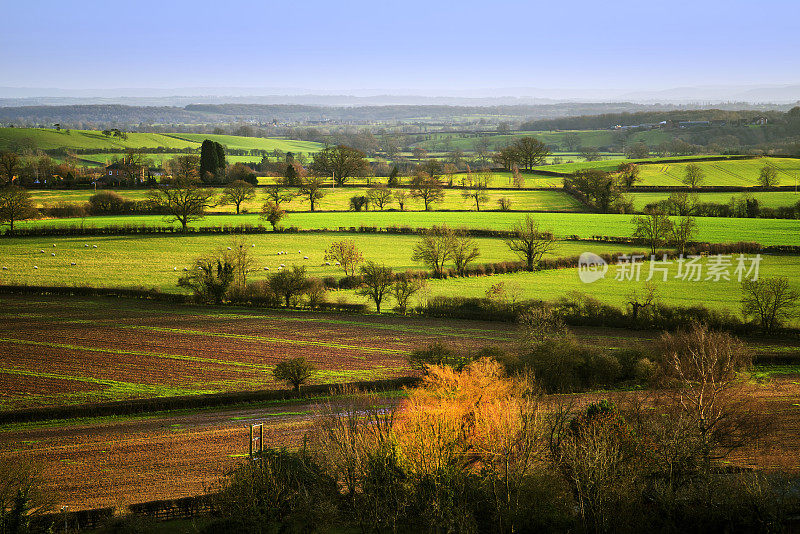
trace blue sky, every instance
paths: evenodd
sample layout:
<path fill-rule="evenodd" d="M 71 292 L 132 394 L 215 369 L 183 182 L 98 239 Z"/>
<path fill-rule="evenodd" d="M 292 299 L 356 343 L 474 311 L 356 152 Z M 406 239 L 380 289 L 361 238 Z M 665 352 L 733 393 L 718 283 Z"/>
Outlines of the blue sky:
<path fill-rule="evenodd" d="M 491 88 L 536 88 L 619 93 L 686 86 L 791 84 L 800 82 L 800 8 L 797 0 L 726 1 L 521 1 L 325 1 L 135 1 L 33 1 L 6 2 L 0 44 L 0 86 L 83 88 L 145 87 L 150 88 L 214 87 L 290 88 L 329 92 L 379 92 L 433 94 L 491 93 Z"/>

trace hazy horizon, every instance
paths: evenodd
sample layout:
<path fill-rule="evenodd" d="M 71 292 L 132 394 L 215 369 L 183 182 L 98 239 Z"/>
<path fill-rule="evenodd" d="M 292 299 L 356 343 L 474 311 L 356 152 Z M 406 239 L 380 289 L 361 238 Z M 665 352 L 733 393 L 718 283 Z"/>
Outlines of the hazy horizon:
<path fill-rule="evenodd" d="M 184 91 L 225 89 L 233 95 L 317 94 L 366 96 L 385 95 L 548 98 L 559 100 L 680 99 L 729 100 L 753 91 L 756 102 L 765 88 L 783 102 L 800 99 L 800 60 L 796 53 L 800 40 L 792 0 L 767 0 L 754 9 L 752 3 L 739 1 L 672 2 L 668 8 L 623 0 L 610 7 L 576 1 L 565 16 L 563 6 L 536 2 L 405 2 L 401 8 L 360 1 L 336 4 L 310 1 L 297 10 L 296 4 L 234 0 L 225 4 L 190 2 L 119 4 L 84 1 L 65 5 L 49 1 L 7 5 L 8 26 L 0 37 L 2 88 L 66 93 L 88 91 L 125 97 L 125 92 L 192 96 Z"/>

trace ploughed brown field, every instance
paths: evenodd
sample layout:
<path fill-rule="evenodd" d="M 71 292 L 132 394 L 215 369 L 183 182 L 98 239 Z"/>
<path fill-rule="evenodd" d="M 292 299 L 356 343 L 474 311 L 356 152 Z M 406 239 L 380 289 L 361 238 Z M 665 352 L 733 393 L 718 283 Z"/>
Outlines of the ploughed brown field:
<path fill-rule="evenodd" d="M 179 306 L 145 301 L 48 297 L 29 298 L 0 296 L 0 409 L 80 403 L 214 392 L 286 388 L 284 384 L 275 383 L 270 370 L 284 358 L 306 357 L 318 370 L 312 382 L 329 383 L 388 378 L 411 374 L 406 360 L 411 351 L 439 341 L 469 351 L 488 345 L 506 346 L 514 342 L 513 325 L 466 321 L 428 320 L 381 316 L 338 315 L 321 313 Z"/>
<path fill-rule="evenodd" d="M 469 352 L 485 346 L 513 348 L 516 342 L 514 324 L 379 316 L 181 306 L 146 301 L 87 298 L 0 296 L 0 408 L 7 409 L 194 393 L 286 387 L 272 381 L 271 368 L 284 357 L 306 356 L 320 371 L 314 380 L 327 383 L 409 375 L 406 357 L 413 350 L 439 341 Z M 74 510 L 202 494 L 247 452 L 248 424 L 264 421 L 266 446 L 298 447 L 315 419 L 314 401 L 294 401 L 225 408 L 0 426 L 0 459 L 31 460 L 41 466 L 50 486 L 61 496 L 60 503 Z M 730 459 L 737 465 L 797 470 L 800 444 L 800 378 L 795 374 L 750 381 L 742 392 L 753 399 L 753 409 L 775 417 L 772 433 Z M 574 328 L 579 340 L 597 347 L 643 347 L 653 344 L 659 333 L 593 328 Z M 798 354 L 795 343 L 758 341 L 757 355 L 778 360 Z M 564 400 L 583 404 L 603 398 L 649 394 L 633 391 L 545 397 L 543 407 Z M 393 406 L 397 399 L 390 394 L 378 402 Z"/>
<path fill-rule="evenodd" d="M 132 503 L 206 493 L 225 471 L 246 458 L 248 443 L 248 428 L 251 423 L 264 422 L 265 446 L 297 448 L 315 420 L 316 407 L 313 402 L 294 402 L 254 407 L 235 407 L 190 413 L 177 413 L 80 421 L 9 426 L 0 430 L 0 458 L 30 459 L 40 466 L 50 486 L 72 510 L 109 506 L 122 506 Z M 775 416 L 772 430 L 758 442 L 729 458 L 732 464 L 747 467 L 794 471 L 800 468 L 797 459 L 800 455 L 800 384 L 797 377 L 781 377 L 765 383 L 751 383 L 744 391 L 753 398 L 753 409 Z M 567 396 L 549 396 L 542 400 L 545 412 L 558 402 L 575 402 L 576 407 L 605 397 L 620 402 L 623 396 L 644 394 L 635 392 L 617 393 L 610 392 Z M 388 406 L 397 402 L 395 397 L 377 401 Z"/>

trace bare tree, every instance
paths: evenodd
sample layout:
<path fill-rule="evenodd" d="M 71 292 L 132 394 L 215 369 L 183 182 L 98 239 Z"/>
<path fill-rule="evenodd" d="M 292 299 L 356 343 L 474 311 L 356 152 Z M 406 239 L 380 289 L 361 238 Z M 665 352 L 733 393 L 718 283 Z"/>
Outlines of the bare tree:
<path fill-rule="evenodd" d="M 685 216 L 672 224 L 672 229 L 671 238 L 677 249 L 680 254 L 685 254 L 687 245 L 692 239 L 697 230 L 696 222 L 694 217 Z"/>
<path fill-rule="evenodd" d="M 424 287 L 425 281 L 406 274 L 401 274 L 396 277 L 391 289 L 391 292 L 397 303 L 397 307 L 401 313 L 405 314 L 407 310 L 410 298 Z"/>
<path fill-rule="evenodd" d="M 279 207 L 282 203 L 291 201 L 297 194 L 289 188 L 285 186 L 282 182 L 279 181 L 264 188 L 268 200 L 272 202 Z"/>
<path fill-rule="evenodd" d="M 685 166 L 683 182 L 691 188 L 696 189 L 701 186 L 705 178 L 705 173 L 699 165 L 692 163 Z"/>
<path fill-rule="evenodd" d="M 412 260 L 425 263 L 428 267 L 432 269 L 435 276 L 441 276 L 443 272 L 444 264 L 453 257 L 453 252 L 454 232 L 449 228 L 445 226 L 435 226 L 423 232 L 421 239 L 413 248 Z"/>
<path fill-rule="evenodd" d="M 391 202 L 393 194 L 389 188 L 383 185 L 379 185 L 369 189 L 366 195 L 371 205 L 376 206 L 381 210 Z"/>
<path fill-rule="evenodd" d="M 9 224 L 9 234 L 13 235 L 14 231 L 14 224 L 16 221 L 28 219 L 35 217 L 38 213 L 33 203 L 27 190 L 14 185 L 8 185 L 0 190 L 0 224 Z"/>
<path fill-rule="evenodd" d="M 462 229 L 453 232 L 452 241 L 452 258 L 454 262 L 456 271 L 459 276 L 464 276 L 468 264 L 479 256 L 480 253 L 475 241 L 466 230 Z"/>
<path fill-rule="evenodd" d="M 393 192 L 394 199 L 398 204 L 400 211 L 405 211 L 405 206 L 409 197 L 409 193 L 406 190 L 400 189 Z"/>
<path fill-rule="evenodd" d="M 356 266 L 364 260 L 361 252 L 352 240 L 340 240 L 332 243 L 325 252 L 325 260 L 339 263 L 346 276 L 354 276 L 355 272 Z"/>
<path fill-rule="evenodd" d="M 261 213 L 260 218 L 267 221 L 272 225 L 273 231 L 275 231 L 279 222 L 286 216 L 286 212 L 274 202 L 270 200 L 264 203 L 261 209 Z"/>
<path fill-rule="evenodd" d="M 360 151 L 345 145 L 338 145 L 334 147 L 328 147 L 314 154 L 314 158 L 310 168 L 319 174 L 329 176 L 333 175 L 334 180 L 337 185 L 342 185 L 352 176 L 360 175 L 368 170 L 369 164 L 365 158 L 365 154 Z"/>
<path fill-rule="evenodd" d="M 241 203 L 254 199 L 256 195 L 255 187 L 251 184 L 242 180 L 237 180 L 225 186 L 221 199 L 221 204 L 235 204 L 237 216 L 240 212 Z"/>
<path fill-rule="evenodd" d="M 726 456 L 730 451 L 744 443 L 736 437 L 748 415 L 737 409 L 740 395 L 735 392 L 739 384 L 737 373 L 750 367 L 753 356 L 742 342 L 727 333 L 710 331 L 707 326 L 697 324 L 689 330 L 663 334 L 660 341 L 662 365 L 666 378 L 675 381 L 674 393 L 677 404 L 694 422 L 698 433 L 700 454 L 707 472 L 712 460 Z"/>
<path fill-rule="evenodd" d="M 555 238 L 551 232 L 543 232 L 539 230 L 539 224 L 530 215 L 526 215 L 525 219 L 513 227 L 511 231 L 511 235 L 506 241 L 507 246 L 525 261 L 527 270 L 533 271 L 543 255 L 552 250 L 556 244 Z"/>
<path fill-rule="evenodd" d="M 5 177 L 7 185 L 12 183 L 16 173 L 20 166 L 20 161 L 18 155 L 14 152 L 8 151 L 0 152 L 0 171 Z"/>
<path fill-rule="evenodd" d="M 390 294 L 392 285 L 394 280 L 394 275 L 391 268 L 369 261 L 359 269 L 364 284 L 356 290 L 357 294 L 368 297 L 375 303 L 377 312 L 380 313 L 381 308 L 381 304 L 385 297 Z"/>
<path fill-rule="evenodd" d="M 310 177 L 308 178 L 304 178 L 298 192 L 300 196 L 304 196 L 309 202 L 311 211 L 315 211 L 316 203 L 325 196 L 325 191 L 322 189 L 323 185 L 323 180 L 318 177 Z"/>
<path fill-rule="evenodd" d="M 775 167 L 770 165 L 766 164 L 760 170 L 758 181 L 759 185 L 766 188 L 779 186 L 779 181 Z"/>
<path fill-rule="evenodd" d="M 472 187 L 463 191 L 461 196 L 465 199 L 474 201 L 476 206 L 476 211 L 480 211 L 480 207 L 482 203 L 488 202 L 489 198 L 487 191 L 487 182 L 484 178 L 479 176 L 473 183 Z"/>
<path fill-rule="evenodd" d="M 197 171 L 194 169 L 194 176 L 178 162 L 178 171 L 173 171 L 173 178 L 167 185 L 150 190 L 147 196 L 149 201 L 158 209 L 166 213 L 166 221 L 171 222 L 179 221 L 182 225 L 182 229 L 185 233 L 190 222 L 204 218 L 206 209 L 214 205 L 213 200 L 214 194 L 211 190 L 202 188 L 196 175 Z M 183 156 L 174 159 L 182 160 Z"/>
<path fill-rule="evenodd" d="M 667 242 L 673 234 L 673 224 L 667 215 L 658 210 L 654 209 L 645 212 L 643 216 L 636 217 L 631 221 L 635 226 L 633 237 L 647 241 L 651 249 L 651 254 L 655 255 L 657 248 Z"/>
<path fill-rule="evenodd" d="M 753 317 L 765 334 L 773 333 L 786 321 L 797 315 L 797 308 L 800 296 L 797 291 L 791 288 L 788 278 L 784 277 L 764 278 L 756 280 L 743 280 L 742 285 L 742 312 L 746 318 Z"/>
<path fill-rule="evenodd" d="M 411 195 L 423 202 L 425 211 L 429 211 L 432 204 L 442 202 L 444 198 L 444 193 L 441 184 L 439 180 L 424 172 L 419 172 L 414 178 L 411 183 Z"/>

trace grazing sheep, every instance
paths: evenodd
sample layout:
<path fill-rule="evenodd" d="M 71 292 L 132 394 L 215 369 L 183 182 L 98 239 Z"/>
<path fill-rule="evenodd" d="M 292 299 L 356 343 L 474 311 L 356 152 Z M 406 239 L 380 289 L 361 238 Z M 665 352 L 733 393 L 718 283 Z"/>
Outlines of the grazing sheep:
<path fill-rule="evenodd" d="M 282 268 L 285 267 L 285 264 L 280 264 L 281 269 Z"/>
<path fill-rule="evenodd" d="M 76 265 L 76 262 L 71 262 L 71 265 L 74 266 Z"/>
<path fill-rule="evenodd" d="M 330 262 L 326 261 L 325 264 L 326 266 L 330 266 L 331 265 Z"/>
<path fill-rule="evenodd" d="M 340 262 L 336 262 L 335 264 L 336 266 L 340 266 L 341 265 Z"/>
<path fill-rule="evenodd" d="M 268 267 L 264 267 L 265 272 L 266 271 L 268 271 L 271 269 Z"/>
<path fill-rule="evenodd" d="M 304 256 L 304 259 L 307 260 L 310 258 L 308 256 Z"/>
<path fill-rule="evenodd" d="M 256 245 L 254 244 L 250 245 L 254 248 Z"/>
<path fill-rule="evenodd" d="M 300 252 L 302 251 L 298 250 L 298 254 L 302 253 Z"/>
<path fill-rule="evenodd" d="M 184 269 L 184 271 L 188 271 L 188 268 L 184 267 L 183 271 Z"/>
<path fill-rule="evenodd" d="M 93 245 L 93 249 L 94 247 L 95 249 L 99 247 L 97 245 Z"/>
<path fill-rule="evenodd" d="M 3 265 L 2 270 L 8 270 L 8 267 L 4 266 Z"/>
<path fill-rule="evenodd" d="M 51 257 L 52 255 L 53 257 L 57 255 L 55 253 L 51 253 Z"/>
<path fill-rule="evenodd" d="M 227 250 L 231 250 L 231 247 L 227 247 Z"/>
<path fill-rule="evenodd" d="M 177 267 L 172 268 L 175 270 L 173 271 L 177 271 L 178 270 Z"/>
<path fill-rule="evenodd" d="M 88 248 L 89 246 L 89 244 L 85 244 L 85 247 Z"/>
<path fill-rule="evenodd" d="M 44 253 L 44 252 L 43 248 L 41 251 L 40 249 L 40 253 Z"/>
<path fill-rule="evenodd" d="M 56 244 L 55 243 L 51 246 L 56 247 Z"/>
<path fill-rule="evenodd" d="M 38 266 L 35 266 L 32 268 L 37 269 L 38 269 Z"/>

